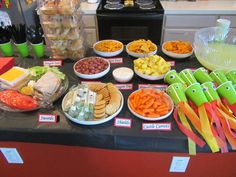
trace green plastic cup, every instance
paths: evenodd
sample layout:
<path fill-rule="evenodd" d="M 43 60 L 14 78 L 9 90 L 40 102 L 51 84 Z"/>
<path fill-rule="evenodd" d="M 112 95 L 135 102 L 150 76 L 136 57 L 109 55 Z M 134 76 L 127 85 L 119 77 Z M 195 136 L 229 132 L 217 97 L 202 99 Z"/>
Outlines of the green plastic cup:
<path fill-rule="evenodd" d="M 183 85 L 184 84 L 178 83 L 174 83 L 170 85 L 167 89 L 167 91 L 166 89 L 168 95 L 169 95 L 176 105 L 180 102 L 183 101 L 187 101 L 187 99 L 184 92 Z"/>
<path fill-rule="evenodd" d="M 167 72 L 164 78 L 164 82 L 168 83 L 169 84 L 178 83 L 182 83 L 180 84 L 186 85 L 186 84 L 182 78 L 181 80 L 181 78 L 176 71 L 177 70 L 169 70 L 171 71 Z"/>
<path fill-rule="evenodd" d="M 221 85 L 223 83 L 228 81 L 228 80 L 225 75 L 223 70 L 215 70 L 211 72 L 210 75 L 210 76 L 214 81 L 215 82 L 219 85 Z"/>
<path fill-rule="evenodd" d="M 219 100 L 220 98 L 213 83 L 211 82 L 206 82 L 201 85 L 201 86 L 206 97 L 209 102 L 216 101 L 214 100 Z"/>
<path fill-rule="evenodd" d="M 27 43 L 28 42 L 26 42 L 19 44 L 15 44 L 16 47 L 18 52 L 19 52 L 19 53 L 21 57 L 25 57 L 29 56 L 29 49 Z"/>
<path fill-rule="evenodd" d="M 13 56 L 14 53 L 13 48 L 11 41 L 8 42 L 3 44 L 0 44 L 0 48 L 3 55 L 3 56 L 8 57 Z"/>
<path fill-rule="evenodd" d="M 233 84 L 236 84 L 236 69 L 235 69 L 233 70 L 232 70 L 226 73 L 226 76 L 229 81 L 232 81 Z"/>
<path fill-rule="evenodd" d="M 197 83 L 197 80 L 194 78 L 193 73 L 191 69 L 186 69 L 182 70 L 179 74 L 180 76 L 185 82 L 188 86 L 192 84 Z"/>
<path fill-rule="evenodd" d="M 232 104 L 236 103 L 236 92 L 234 87 L 231 81 L 228 81 L 218 86 L 217 89 L 216 89 L 219 95 L 224 98 L 228 101 L 230 105 L 234 105 Z"/>
<path fill-rule="evenodd" d="M 197 106 L 200 106 L 205 103 L 208 102 L 208 101 L 202 89 L 200 84 L 199 83 L 196 83 L 192 84 L 186 88 L 185 93 L 189 99 L 190 98 Z"/>
<path fill-rule="evenodd" d="M 205 68 L 201 67 L 197 69 L 193 74 L 193 75 L 198 82 L 202 84 L 202 83 L 209 82 L 213 82 L 213 79 L 210 77 Z"/>
<path fill-rule="evenodd" d="M 37 44 L 33 44 L 31 43 L 32 48 L 34 53 L 37 58 L 39 58 L 43 57 L 45 53 L 44 50 L 44 45 L 42 41 L 41 43 Z"/>

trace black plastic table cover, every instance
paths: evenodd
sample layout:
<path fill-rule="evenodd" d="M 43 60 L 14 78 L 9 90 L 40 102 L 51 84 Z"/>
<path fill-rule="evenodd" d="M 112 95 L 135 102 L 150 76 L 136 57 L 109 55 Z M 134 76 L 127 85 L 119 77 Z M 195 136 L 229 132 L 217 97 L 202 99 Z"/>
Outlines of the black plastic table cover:
<path fill-rule="evenodd" d="M 144 151 L 167 152 L 188 152 L 187 138 L 179 129 L 172 116 L 157 122 L 171 122 L 172 126 L 172 131 L 142 131 L 142 123 L 148 121 L 143 121 L 136 117 L 128 110 L 126 101 L 129 94 L 138 88 L 138 84 L 163 84 L 164 80 L 156 81 L 149 81 L 134 75 L 134 77 L 130 83 L 134 84 L 133 90 L 121 91 L 124 97 L 124 106 L 121 112 L 117 117 L 128 118 L 132 118 L 132 128 L 118 128 L 114 126 L 114 119 L 103 124 L 92 126 L 85 126 L 76 124 L 67 119 L 63 113 L 61 106 L 62 97 L 54 103 L 54 107 L 51 109 L 40 109 L 36 111 L 19 113 L 0 110 L 0 141 L 8 141 L 27 142 L 38 143 L 55 144 L 75 146 L 81 146 L 120 150 L 133 150 Z M 105 76 L 98 81 L 116 83 L 112 75 L 113 69 L 118 67 L 125 66 L 133 68 L 133 58 L 124 52 L 119 57 L 123 57 L 124 61 L 123 64 L 111 64 L 111 71 Z M 59 68 L 67 75 L 71 86 L 79 83 L 80 79 L 73 73 L 73 66 L 75 61 L 67 59 L 63 61 L 63 66 Z M 197 68 L 201 66 L 200 64 L 194 56 L 189 58 L 176 60 L 176 65 L 171 69 L 176 69 L 178 72 L 186 68 Z M 18 66 L 26 68 L 38 65 L 42 65 L 43 59 L 37 59 L 33 58 L 21 59 L 16 57 L 16 63 Z M 60 117 L 58 123 L 54 124 L 38 124 L 38 114 L 56 114 Z M 197 152 L 211 152 L 207 145 L 202 148 L 197 147 Z M 164 55 L 160 50 L 157 54 L 168 60 L 174 60 Z M 91 51 L 88 52 L 87 56 L 92 56 L 96 55 Z"/>

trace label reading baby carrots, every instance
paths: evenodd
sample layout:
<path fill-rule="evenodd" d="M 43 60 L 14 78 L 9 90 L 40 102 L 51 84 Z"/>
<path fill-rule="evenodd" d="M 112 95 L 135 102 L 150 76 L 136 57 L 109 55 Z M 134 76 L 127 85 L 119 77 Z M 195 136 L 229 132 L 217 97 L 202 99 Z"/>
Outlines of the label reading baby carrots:
<path fill-rule="evenodd" d="M 159 130 L 160 131 L 171 131 L 171 123 L 142 123 L 142 130 L 145 131 Z"/>

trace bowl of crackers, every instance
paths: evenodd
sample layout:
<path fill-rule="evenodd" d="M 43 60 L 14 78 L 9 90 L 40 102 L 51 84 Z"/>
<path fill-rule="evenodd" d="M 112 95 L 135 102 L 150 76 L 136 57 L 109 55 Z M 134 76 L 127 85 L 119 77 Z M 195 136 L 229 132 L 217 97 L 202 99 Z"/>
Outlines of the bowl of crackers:
<path fill-rule="evenodd" d="M 73 122 L 83 125 L 95 125 L 104 123 L 112 119 L 119 114 L 123 107 L 124 101 L 123 96 L 116 86 L 111 83 L 91 83 L 87 84 L 80 84 L 76 87 L 72 87 L 68 93 L 64 96 L 62 103 L 62 109 L 67 118 Z"/>
<path fill-rule="evenodd" d="M 126 50 L 128 54 L 134 57 L 139 58 L 145 57 L 156 54 L 157 50 L 157 46 L 150 40 L 140 39 L 138 40 L 136 40 L 131 42 L 126 45 Z"/>
<path fill-rule="evenodd" d="M 175 40 L 177 41 L 167 41 L 163 43 L 162 48 L 163 53 L 173 58 L 180 59 L 186 58 L 192 55 L 193 53 L 193 48 L 191 44 L 191 43 L 185 41 L 179 40 Z"/>
<path fill-rule="evenodd" d="M 118 55 L 123 52 L 123 47 L 124 47 L 122 42 L 115 40 L 108 39 L 110 40 L 105 40 L 99 41 L 95 43 L 94 42 L 93 48 L 94 52 L 98 55 L 105 57 L 112 57 Z"/>

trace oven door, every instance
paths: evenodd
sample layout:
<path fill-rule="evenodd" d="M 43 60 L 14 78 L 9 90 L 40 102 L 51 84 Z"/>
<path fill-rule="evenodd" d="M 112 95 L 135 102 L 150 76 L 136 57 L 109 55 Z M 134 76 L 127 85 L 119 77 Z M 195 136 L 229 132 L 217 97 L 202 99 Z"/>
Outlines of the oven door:
<path fill-rule="evenodd" d="M 99 36 L 99 40 L 108 39 L 115 39 L 120 41 L 124 43 L 125 44 L 129 43 L 131 41 L 139 39 L 148 39 L 152 40 L 155 44 L 160 44 L 161 36 L 162 32 L 163 14 L 150 14 L 144 13 L 142 14 L 97 14 L 98 28 Z"/>

